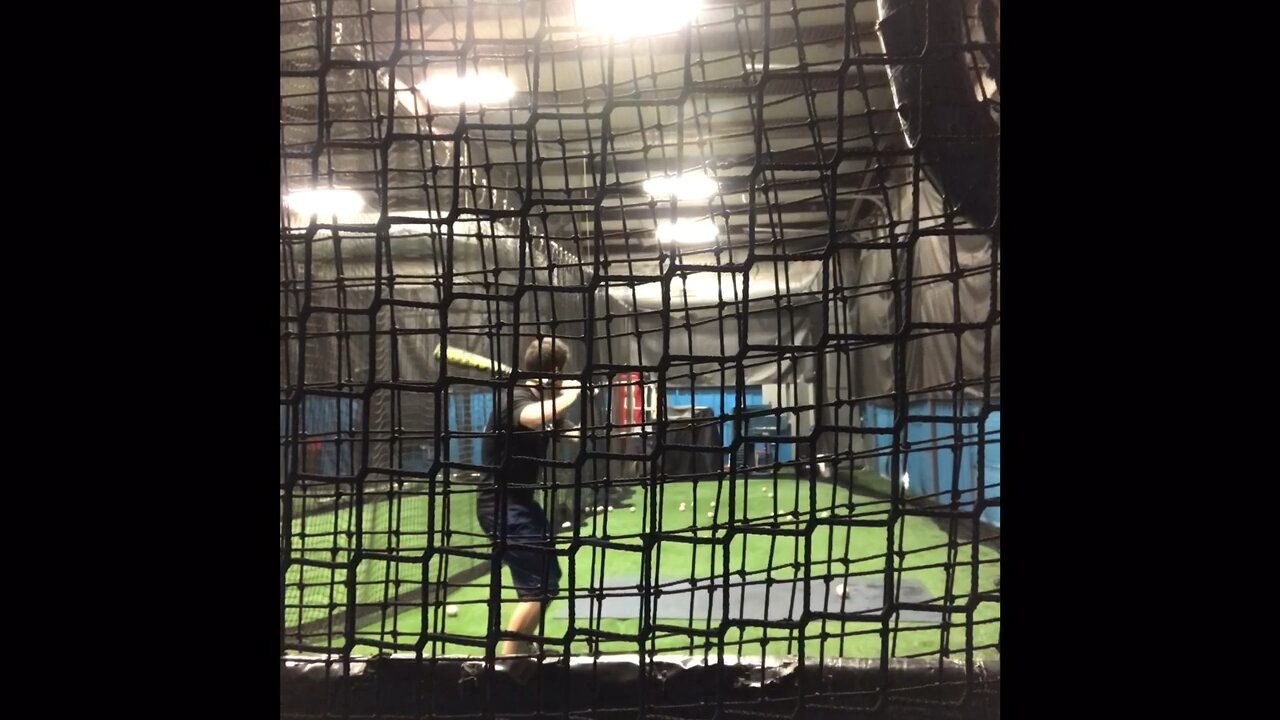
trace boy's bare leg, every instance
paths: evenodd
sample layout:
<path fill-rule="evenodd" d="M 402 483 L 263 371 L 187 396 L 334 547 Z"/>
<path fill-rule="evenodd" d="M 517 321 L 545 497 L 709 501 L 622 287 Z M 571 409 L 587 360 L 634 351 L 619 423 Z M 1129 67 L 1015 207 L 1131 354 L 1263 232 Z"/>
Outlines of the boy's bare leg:
<path fill-rule="evenodd" d="M 525 634 L 533 634 L 537 626 L 543 604 L 536 600 L 519 602 L 506 629 L 510 632 Z M 500 654 L 507 656 L 532 654 L 532 642 L 512 638 L 504 641 Z"/>

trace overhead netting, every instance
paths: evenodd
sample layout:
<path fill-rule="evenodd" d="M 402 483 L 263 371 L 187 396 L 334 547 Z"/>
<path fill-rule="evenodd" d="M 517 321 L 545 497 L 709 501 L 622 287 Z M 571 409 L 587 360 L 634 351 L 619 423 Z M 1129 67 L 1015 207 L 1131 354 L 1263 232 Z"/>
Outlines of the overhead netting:
<path fill-rule="evenodd" d="M 768 699 L 780 689 L 829 709 L 912 708 L 969 715 L 993 713 L 999 632 L 1000 361 L 998 168 L 999 5 L 988 0 L 600 1 L 313 0 L 281 3 L 280 454 L 281 652 L 287 657 L 284 714 L 302 717 L 343 711 L 390 717 L 506 710 L 571 712 L 675 706 L 790 714 Z M 496 397 L 528 378 L 517 370 L 524 346 L 539 335 L 565 340 L 573 357 L 565 372 L 587 386 L 571 417 L 582 433 L 554 437 L 538 491 L 565 581 L 538 629 L 540 685 L 523 682 L 493 657 L 516 596 L 476 518 L 476 492 L 491 476 L 479 449 Z M 670 690 L 653 695 L 654 672 Z"/>

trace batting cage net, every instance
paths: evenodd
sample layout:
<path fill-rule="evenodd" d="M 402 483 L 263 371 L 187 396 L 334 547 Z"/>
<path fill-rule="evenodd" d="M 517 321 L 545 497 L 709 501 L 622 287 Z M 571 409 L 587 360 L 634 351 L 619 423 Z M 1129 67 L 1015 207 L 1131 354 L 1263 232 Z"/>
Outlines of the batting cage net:
<path fill-rule="evenodd" d="M 280 4 L 280 506 L 282 710 L 286 717 L 396 717 L 648 713 L 693 718 L 720 712 L 773 716 L 860 712 L 905 716 L 998 717 L 1000 597 L 999 0 L 288 0 Z M 544 427 L 524 428 L 511 411 L 520 396 L 557 405 Z M 530 368 L 526 348 L 543 338 L 567 352 L 562 367 Z M 524 431 L 546 446 L 530 457 L 513 450 Z M 526 487 L 506 482 L 514 466 L 532 468 Z M 519 624 L 532 598 L 537 617 Z"/>

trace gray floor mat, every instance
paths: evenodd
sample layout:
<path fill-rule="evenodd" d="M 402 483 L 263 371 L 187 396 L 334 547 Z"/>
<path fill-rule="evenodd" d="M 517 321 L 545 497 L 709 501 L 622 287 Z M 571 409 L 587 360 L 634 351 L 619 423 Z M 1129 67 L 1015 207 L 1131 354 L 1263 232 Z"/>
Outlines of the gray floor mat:
<path fill-rule="evenodd" d="M 802 583 L 793 581 L 779 581 L 770 586 L 759 584 L 744 585 L 734 578 L 729 587 L 729 617 L 762 620 L 781 620 L 799 616 L 804 601 Z M 881 578 L 858 577 L 811 581 L 810 608 L 816 611 L 873 612 L 883 607 L 884 587 Z M 665 584 L 657 599 L 655 620 L 703 619 L 720 616 L 723 591 L 718 577 L 714 585 L 702 579 L 695 588 L 688 580 Z M 579 596 L 574 602 L 577 620 L 593 617 L 615 619 L 636 619 L 640 617 L 642 600 L 636 588 L 638 579 L 609 577 L 604 584 L 603 600 Z M 897 601 L 901 603 L 926 602 L 932 596 L 918 580 L 902 579 Z M 909 610 L 901 613 L 900 621 L 908 622 L 939 622 L 940 613 Z M 552 604 L 552 613 L 561 619 L 569 616 L 570 604 L 562 601 Z M 846 587 L 846 595 L 842 599 L 836 590 L 842 582 Z"/>

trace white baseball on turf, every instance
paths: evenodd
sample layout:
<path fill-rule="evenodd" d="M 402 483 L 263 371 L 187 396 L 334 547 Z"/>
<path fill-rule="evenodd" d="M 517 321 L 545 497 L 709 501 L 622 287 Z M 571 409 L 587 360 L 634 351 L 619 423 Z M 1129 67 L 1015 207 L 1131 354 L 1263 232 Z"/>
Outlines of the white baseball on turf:
<path fill-rule="evenodd" d="M 458 605 L 453 604 L 446 606 L 446 614 L 451 617 L 457 616 L 459 609 Z"/>
<path fill-rule="evenodd" d="M 678 510 L 682 512 L 686 510 L 687 508 L 686 503 L 682 502 L 679 505 Z"/>
<path fill-rule="evenodd" d="M 564 521 L 561 526 L 563 528 L 570 528 L 572 525 L 571 521 Z"/>
<path fill-rule="evenodd" d="M 708 511 L 707 513 L 707 517 L 714 517 L 715 514 L 714 511 Z"/>
<path fill-rule="evenodd" d="M 629 509 L 629 512 L 636 512 L 636 508 L 635 506 L 631 506 Z"/>

